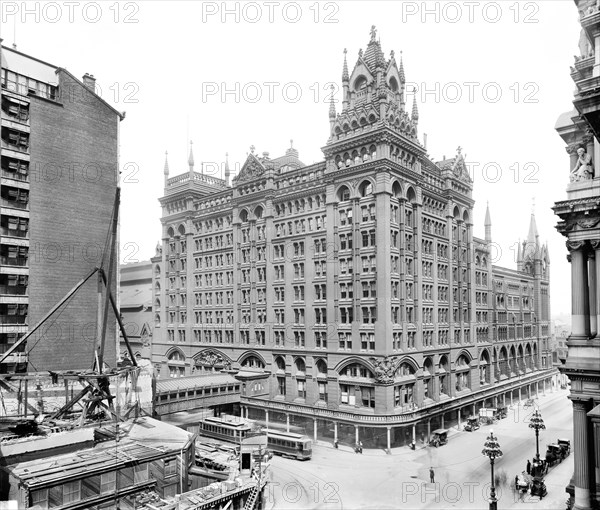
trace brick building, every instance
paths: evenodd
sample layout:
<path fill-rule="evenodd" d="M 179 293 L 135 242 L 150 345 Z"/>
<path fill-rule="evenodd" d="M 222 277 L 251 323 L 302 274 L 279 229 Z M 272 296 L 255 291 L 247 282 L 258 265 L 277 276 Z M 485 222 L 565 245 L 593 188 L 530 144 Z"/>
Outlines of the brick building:
<path fill-rule="evenodd" d="M 0 354 L 4 352 L 34 325 L 80 280 L 102 261 L 118 182 L 118 143 L 119 123 L 124 117 L 94 92 L 95 78 L 86 74 L 81 82 L 66 70 L 2 45 L 1 88 L 2 103 L 0 208 L 1 214 L 0 266 Z M 97 287 L 95 279 L 81 289 L 52 320 L 2 363 L 0 373 L 26 369 L 28 361 L 32 370 L 87 368 L 91 366 L 97 327 Z M 106 349 L 106 361 L 114 367 L 117 349 L 113 341 Z M 113 324 L 109 328 L 107 338 L 116 338 Z"/>
<path fill-rule="evenodd" d="M 491 216 L 487 212 L 484 239 L 474 237 L 472 184 L 460 148 L 454 158 L 433 162 L 418 138 L 418 110 L 415 102 L 410 113 L 406 108 L 404 66 L 392 54 L 386 59 L 373 31 L 365 53 L 361 50 L 351 74 L 344 58 L 342 112 L 337 112 L 332 102 L 329 113 L 330 131 L 322 162 L 305 166 L 292 146 L 278 159 L 252 152 L 231 184 L 228 164 L 222 180 L 195 171 L 191 149 L 188 172 L 171 178 L 165 162 L 165 193 L 162 199 L 163 244 L 153 261 L 155 330 L 152 361 L 163 377 L 175 377 L 222 367 L 240 370 L 236 377 L 243 381 L 242 404 L 244 413 L 266 420 L 291 422 L 318 435 L 382 444 L 397 445 L 440 426 L 458 423 L 481 406 L 493 406 L 536 389 L 550 380 L 552 371 L 549 350 L 550 288 L 548 251 L 540 242 L 533 214 L 526 241 L 520 246 L 516 270 L 493 266 Z"/>

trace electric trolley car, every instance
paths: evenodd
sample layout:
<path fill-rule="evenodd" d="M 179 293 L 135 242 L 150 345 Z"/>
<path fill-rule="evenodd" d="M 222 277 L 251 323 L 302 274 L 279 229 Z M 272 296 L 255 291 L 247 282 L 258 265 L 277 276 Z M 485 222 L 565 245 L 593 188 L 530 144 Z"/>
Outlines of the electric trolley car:
<path fill-rule="evenodd" d="M 267 447 L 273 452 L 285 456 L 290 456 L 294 457 L 298 460 L 309 460 L 312 456 L 312 441 L 307 436 L 294 433 L 289 433 L 271 429 L 267 429 Z"/>
<path fill-rule="evenodd" d="M 207 417 L 200 421 L 198 432 L 201 436 L 206 436 L 232 443 L 241 444 L 244 439 L 255 436 L 260 434 L 248 422 L 241 420 L 237 420 L 218 417 Z"/>

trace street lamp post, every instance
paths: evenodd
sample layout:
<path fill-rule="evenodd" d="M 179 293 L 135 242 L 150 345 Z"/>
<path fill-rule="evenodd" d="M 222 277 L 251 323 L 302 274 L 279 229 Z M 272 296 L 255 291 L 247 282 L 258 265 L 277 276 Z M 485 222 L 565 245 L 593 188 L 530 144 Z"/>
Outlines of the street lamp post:
<path fill-rule="evenodd" d="M 536 460 L 539 464 L 540 457 L 539 452 L 539 431 L 546 428 L 543 420 L 539 410 L 535 410 L 530 420 L 529 424 L 529 428 L 533 428 L 535 430 L 536 438 Z"/>
<path fill-rule="evenodd" d="M 495 459 L 502 457 L 503 455 L 496 437 L 493 434 L 493 430 L 490 430 L 490 435 L 487 437 L 482 454 L 489 457 L 491 466 L 491 487 L 489 503 L 489 510 L 497 510 L 497 502 L 494 481 L 494 465 Z"/>

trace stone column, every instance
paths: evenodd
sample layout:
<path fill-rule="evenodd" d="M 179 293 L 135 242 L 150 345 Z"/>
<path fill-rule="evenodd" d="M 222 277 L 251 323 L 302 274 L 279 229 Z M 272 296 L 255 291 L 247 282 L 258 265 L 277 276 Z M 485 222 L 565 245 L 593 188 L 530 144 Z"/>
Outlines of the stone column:
<path fill-rule="evenodd" d="M 355 425 L 355 441 L 358 445 L 359 441 L 359 426 L 357 425 Z"/>
<path fill-rule="evenodd" d="M 591 289 L 596 289 L 595 300 L 595 310 L 591 309 L 590 313 L 596 315 L 596 333 L 598 337 L 600 326 L 600 291 L 597 287 L 600 282 L 600 262 L 600 240 L 591 240 L 590 243 L 594 252 L 595 267 L 594 286 L 590 285 Z M 590 281 L 591 283 L 591 276 Z"/>
<path fill-rule="evenodd" d="M 391 428 L 389 425 L 387 428 L 387 449 L 388 453 L 391 453 Z"/>
<path fill-rule="evenodd" d="M 518 390 L 518 400 L 520 403 L 521 399 L 521 387 L 519 387 Z"/>
<path fill-rule="evenodd" d="M 338 437 L 338 425 L 336 421 L 334 421 L 334 441 L 336 441 L 337 443 Z"/>
<path fill-rule="evenodd" d="M 587 415 L 588 408 L 587 401 L 572 399 L 573 405 L 574 455 L 574 473 L 575 509 L 587 509 L 591 508 L 590 492 L 590 484 L 589 445 Z"/>
<path fill-rule="evenodd" d="M 446 428 L 444 426 L 444 415 L 442 412 L 441 419 L 441 427 L 442 429 Z"/>
<path fill-rule="evenodd" d="M 290 418 L 289 413 L 286 413 L 286 430 L 289 434 L 290 430 Z"/>
<path fill-rule="evenodd" d="M 268 409 L 265 409 L 265 422 L 266 428 L 269 428 L 269 413 Z"/>
<path fill-rule="evenodd" d="M 458 420 L 458 430 L 460 431 L 462 427 L 461 426 L 461 408 L 459 408 L 457 412 Z"/>
<path fill-rule="evenodd" d="M 416 424 L 413 424 L 412 427 L 412 441 L 414 441 L 416 445 Z"/>
<path fill-rule="evenodd" d="M 427 421 L 427 442 L 431 441 L 430 440 L 431 432 L 431 422 L 429 418 Z"/>
<path fill-rule="evenodd" d="M 598 335 L 598 324 L 596 311 L 597 307 L 597 267 L 595 250 L 593 250 L 588 253 L 588 263 L 589 295 L 589 305 L 590 327 L 590 333 L 593 338 Z"/>
<path fill-rule="evenodd" d="M 588 274 L 586 258 L 583 251 L 584 245 L 584 241 L 568 241 L 566 244 L 570 252 L 571 262 L 572 286 L 572 332 L 571 336 L 588 338 L 590 333 L 589 310 Z"/>
<path fill-rule="evenodd" d="M 314 441 L 316 442 L 318 437 L 317 428 L 318 430 L 317 423 L 317 418 L 313 419 L 313 427 Z"/>

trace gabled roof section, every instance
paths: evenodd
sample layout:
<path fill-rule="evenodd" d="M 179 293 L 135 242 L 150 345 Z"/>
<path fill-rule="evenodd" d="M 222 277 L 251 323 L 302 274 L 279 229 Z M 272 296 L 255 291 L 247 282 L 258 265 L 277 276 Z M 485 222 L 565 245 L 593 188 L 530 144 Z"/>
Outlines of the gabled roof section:
<path fill-rule="evenodd" d="M 67 70 L 64 68 L 59 68 L 56 70 L 56 74 L 64 73 L 70 77 L 71 79 L 75 81 L 87 90 L 96 98 L 105 105 L 111 110 L 118 116 L 120 121 L 125 120 L 125 112 L 120 112 L 117 110 L 107 102 L 104 99 L 89 88 L 80 80 Z"/>
<path fill-rule="evenodd" d="M 266 168 L 260 160 L 252 153 L 250 153 L 247 158 L 247 159 L 239 173 L 233 180 L 234 182 L 238 183 L 247 181 L 255 179 L 259 177 L 265 173 Z"/>

